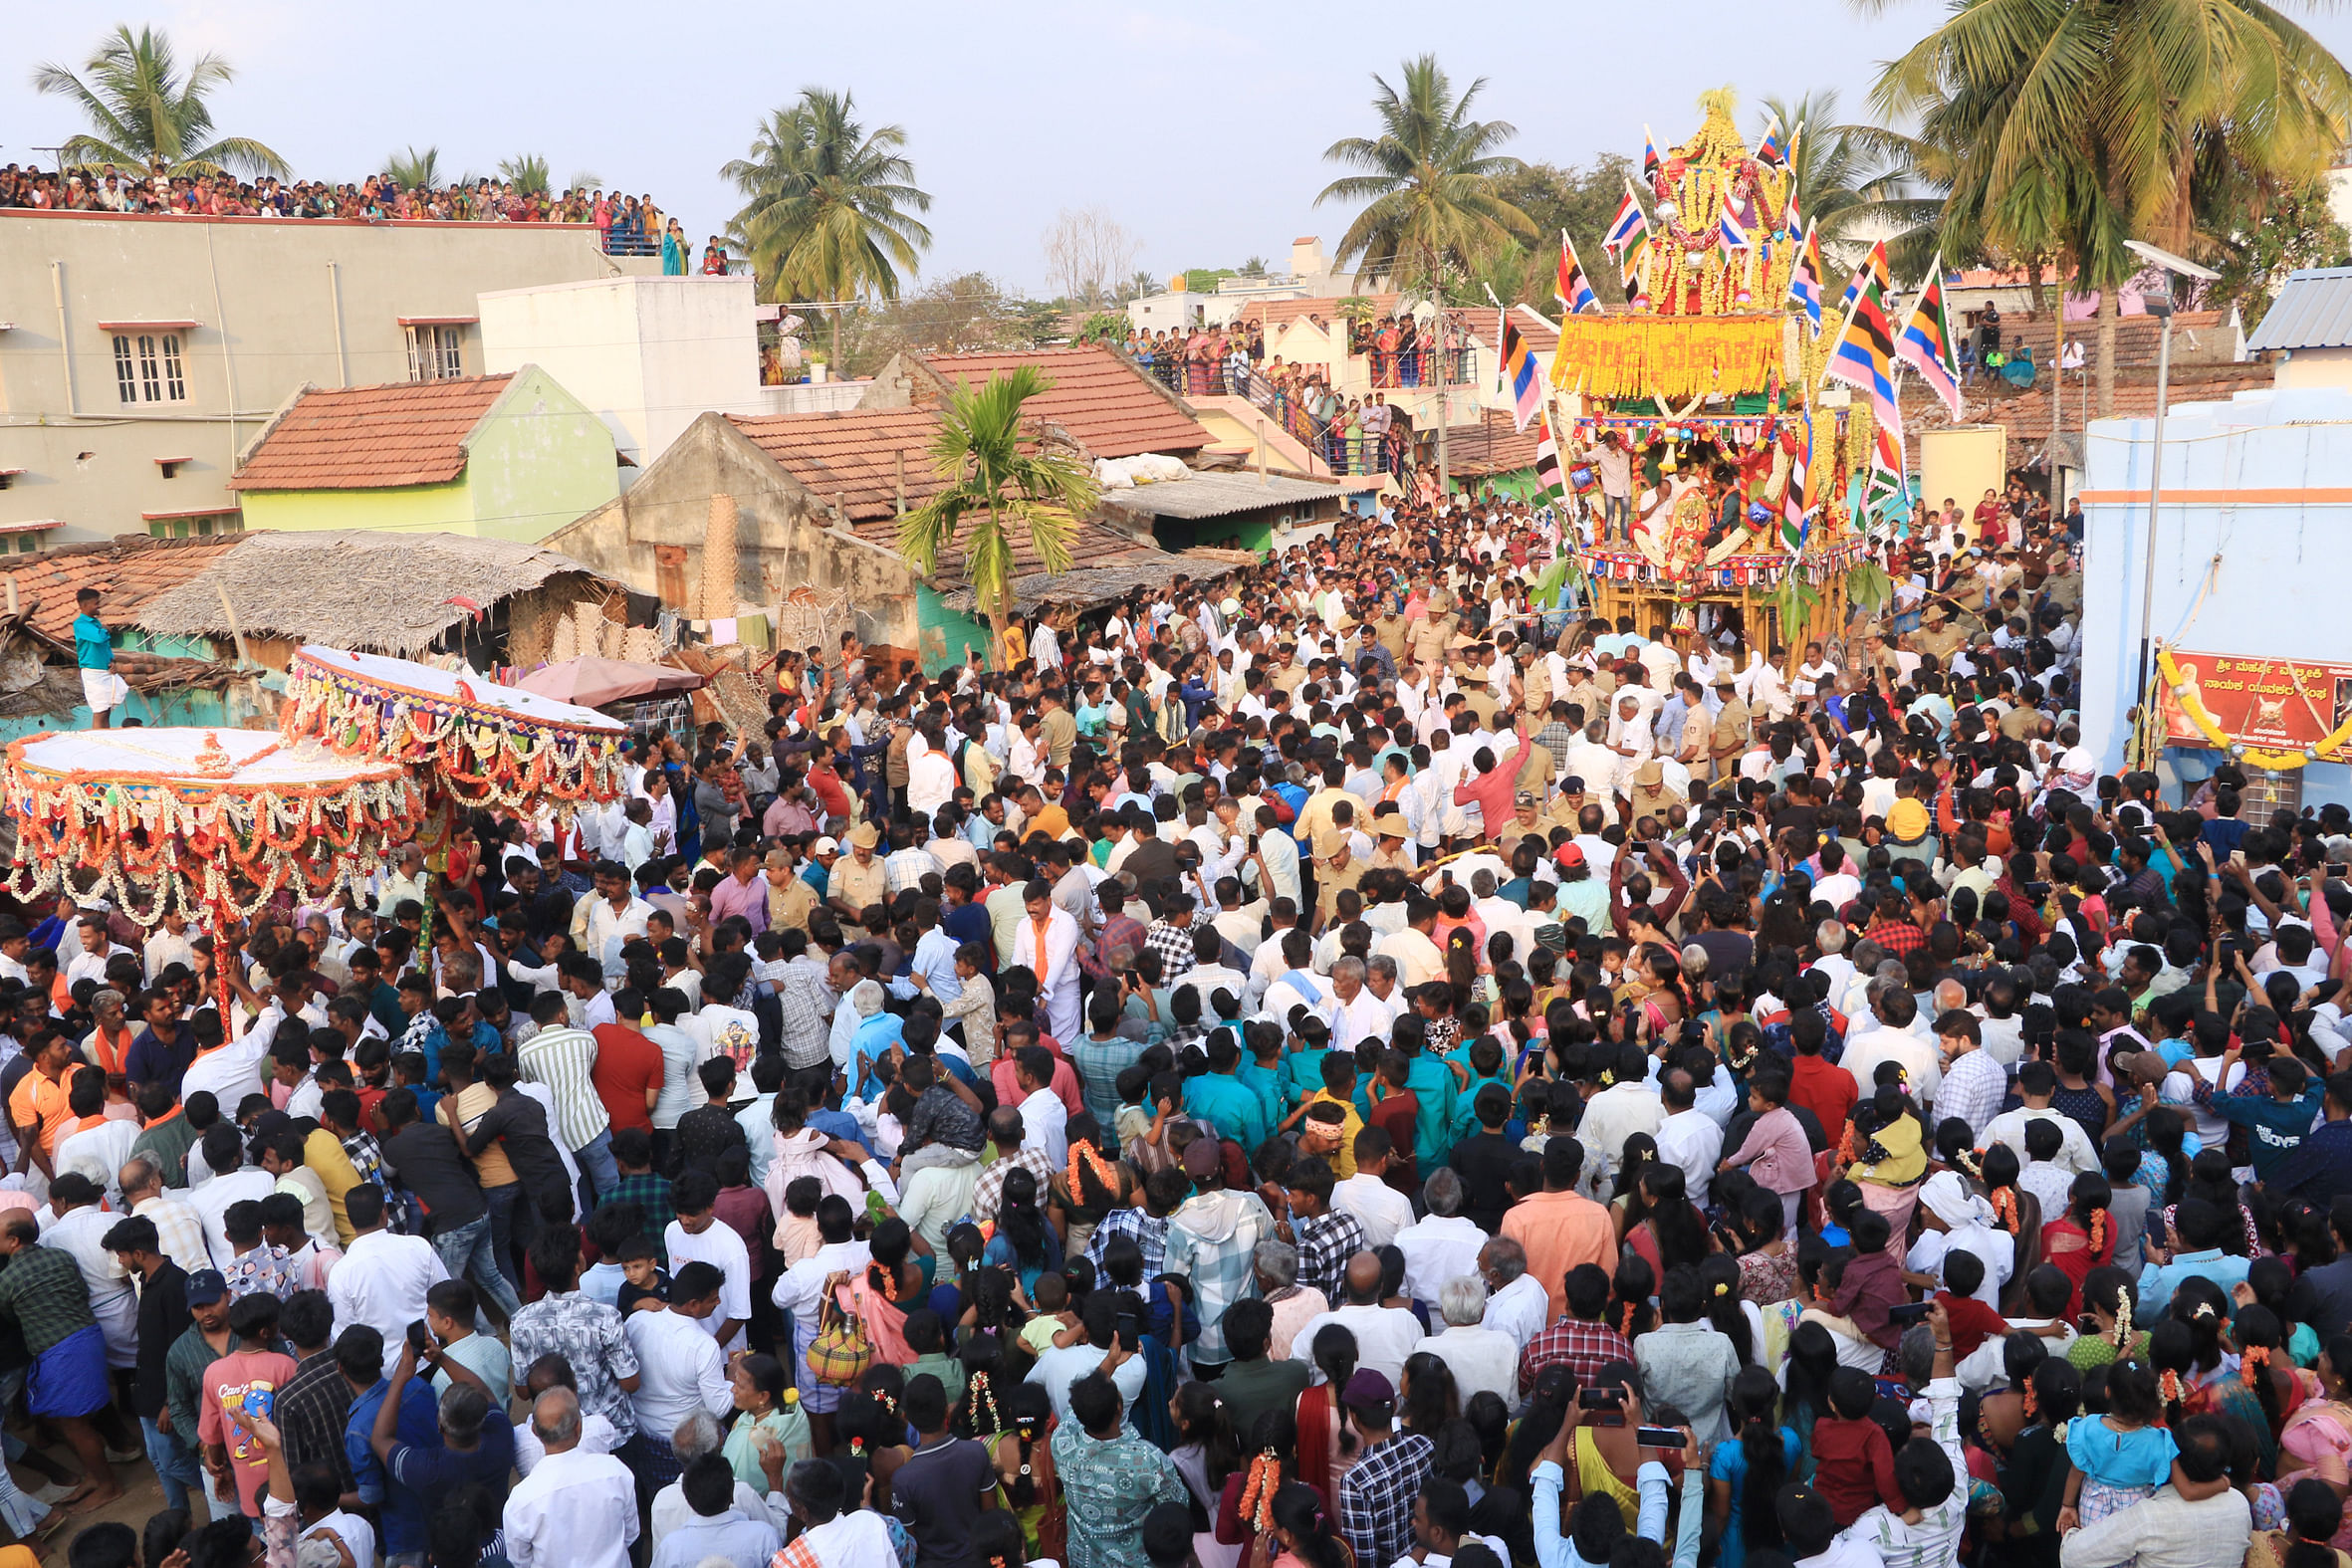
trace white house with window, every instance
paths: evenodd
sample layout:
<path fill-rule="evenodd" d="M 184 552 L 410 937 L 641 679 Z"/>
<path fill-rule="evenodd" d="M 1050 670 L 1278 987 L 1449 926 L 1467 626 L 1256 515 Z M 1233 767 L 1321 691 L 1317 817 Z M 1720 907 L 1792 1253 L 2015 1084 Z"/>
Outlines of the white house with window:
<path fill-rule="evenodd" d="M 0 217 L 0 555 L 137 533 L 167 538 L 202 538 L 240 528 L 239 500 L 225 485 L 242 450 L 299 386 L 334 388 L 474 377 L 486 371 L 478 311 L 484 292 L 659 274 L 658 258 L 606 258 L 582 228 L 512 224 L 369 224 L 7 209 Z"/>

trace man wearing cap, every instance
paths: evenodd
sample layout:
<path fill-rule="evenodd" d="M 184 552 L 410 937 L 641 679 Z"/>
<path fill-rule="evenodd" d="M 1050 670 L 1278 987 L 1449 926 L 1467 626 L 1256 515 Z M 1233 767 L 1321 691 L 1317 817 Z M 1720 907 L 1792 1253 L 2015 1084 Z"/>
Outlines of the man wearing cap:
<path fill-rule="evenodd" d="M 1711 770 L 1708 777 L 1717 781 L 1729 779 L 1736 773 L 1739 758 L 1748 747 L 1752 723 L 1750 708 L 1741 696 L 1735 674 L 1726 666 L 1720 666 L 1714 673 L 1711 683 L 1719 704 L 1714 717 L 1708 751 Z"/>
<path fill-rule="evenodd" d="M 1628 822 L 1637 824 L 1645 816 L 1654 819 L 1662 831 L 1667 828 L 1669 807 L 1685 802 L 1685 796 L 1676 790 L 1667 773 L 1667 764 L 1654 757 L 1642 763 L 1635 771 L 1627 794 L 1629 811 Z"/>
<path fill-rule="evenodd" d="M 1258 1243 L 1274 1234 L 1274 1219 L 1257 1193 L 1228 1191 L 1223 1183 L 1221 1141 L 1212 1134 L 1198 1137 L 1183 1150 L 1181 1168 L 1194 1185 L 1194 1195 L 1173 1213 L 1167 1233 L 1164 1271 L 1186 1279 L 1194 1291 L 1202 1328 L 1191 1352 L 1196 1365 L 1221 1366 L 1231 1358 L 1224 1337 L 1223 1316 L 1234 1301 L 1255 1290 L 1253 1260 Z"/>
<path fill-rule="evenodd" d="M 1391 1379 L 1369 1368 L 1358 1368 L 1340 1393 L 1340 1406 L 1358 1444 L 1359 1456 L 1337 1482 L 1336 1499 L 1340 1533 L 1359 1564 L 1394 1563 L 1409 1552 L 1413 1543 L 1413 1506 L 1432 1467 L 1435 1446 L 1429 1437 L 1416 1433 L 1397 1433 L 1394 1423 L 1395 1388 Z"/>
<path fill-rule="evenodd" d="M 826 902 L 846 920 L 859 921 L 867 907 L 887 902 L 887 875 L 883 861 L 874 853 L 879 841 L 879 831 L 871 821 L 860 823 L 847 834 L 849 853 L 834 861 L 830 869 Z"/>
<path fill-rule="evenodd" d="M 1316 926 L 1318 930 L 1329 927 L 1333 919 L 1338 895 L 1342 890 L 1358 890 L 1370 868 L 1367 862 L 1354 857 L 1351 845 L 1353 835 L 1348 828 L 1326 825 L 1315 838 Z"/>

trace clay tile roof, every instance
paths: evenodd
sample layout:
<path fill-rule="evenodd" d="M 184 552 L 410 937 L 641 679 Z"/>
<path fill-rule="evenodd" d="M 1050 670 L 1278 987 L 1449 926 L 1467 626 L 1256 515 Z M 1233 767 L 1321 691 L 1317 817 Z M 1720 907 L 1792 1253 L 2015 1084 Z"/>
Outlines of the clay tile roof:
<path fill-rule="evenodd" d="M 147 603 L 197 575 L 245 542 L 241 535 L 166 541 L 127 536 L 109 542 L 63 547 L 37 555 L 12 558 L 0 566 L 0 574 L 14 580 L 20 613 L 35 634 L 60 647 L 72 646 L 77 592 L 87 586 L 103 590 L 101 616 L 112 628 L 134 626 Z"/>
<path fill-rule="evenodd" d="M 925 355 L 922 362 L 951 383 L 972 388 L 1024 364 L 1036 366 L 1054 384 L 1024 406 L 1026 413 L 1060 426 L 1092 456 L 1115 458 L 1150 453 L 1183 453 L 1209 446 L 1211 434 L 1134 366 L 1105 347 L 1092 346 L 1021 352 Z"/>
<path fill-rule="evenodd" d="M 845 520 L 853 524 L 893 518 L 897 508 L 900 457 L 903 453 L 906 504 L 912 509 L 942 488 L 927 449 L 940 424 L 936 407 L 921 405 L 901 409 L 854 410 L 771 416 L 729 416 L 732 423 L 826 505 L 839 501 Z"/>
<path fill-rule="evenodd" d="M 1507 474 L 1533 468 L 1540 427 L 1531 422 L 1525 432 L 1516 431 L 1511 414 L 1485 407 L 1478 423 L 1449 425 L 1447 435 L 1449 465 L 1453 473 L 1483 476 Z"/>
<path fill-rule="evenodd" d="M 311 389 L 302 394 L 262 437 L 228 484 L 231 490 L 370 489 L 450 482 L 460 476 L 466 463 L 466 440 L 513 379 L 511 373 L 345 389 Z"/>
<path fill-rule="evenodd" d="M 2038 389 L 1989 401 L 1981 410 L 1977 398 L 1971 397 L 1965 413 L 1971 422 L 1999 423 L 2007 429 L 2010 440 L 2033 452 L 2049 439 L 2052 412 L 2047 391 Z M 2217 367 L 2211 374 L 2187 377 L 2176 369 L 2167 394 L 2168 409 L 2191 403 L 2228 401 L 2238 392 L 2271 388 L 2275 373 L 2272 366 L 2247 364 Z M 2157 392 L 2153 382 L 2120 382 L 2115 386 L 2112 418 L 2153 418 Z M 2084 428 L 2083 394 L 2078 384 L 2070 384 L 2059 411 L 2062 432 L 2080 433 Z M 2108 417 L 2096 413 L 2096 392 L 2092 392 L 2092 418 Z"/>

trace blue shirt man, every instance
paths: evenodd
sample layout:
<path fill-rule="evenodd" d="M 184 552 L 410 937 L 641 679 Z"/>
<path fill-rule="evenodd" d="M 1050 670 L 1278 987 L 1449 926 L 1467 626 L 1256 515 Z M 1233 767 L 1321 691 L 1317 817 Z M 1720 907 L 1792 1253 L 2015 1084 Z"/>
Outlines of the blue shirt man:
<path fill-rule="evenodd" d="M 375 1418 L 389 1389 L 389 1378 L 383 1378 L 354 1401 L 346 1428 L 345 1447 L 361 1500 L 379 1507 L 386 1556 L 426 1551 L 428 1520 L 425 1501 L 409 1487 L 389 1477 L 369 1443 Z M 400 1444 L 415 1447 L 430 1447 L 439 1444 L 437 1405 L 429 1382 L 413 1377 L 404 1385 L 396 1434 Z"/>
<path fill-rule="evenodd" d="M 78 666 L 83 669 L 104 671 L 112 668 L 111 632 L 96 612 L 99 598 L 94 591 L 89 593 L 73 625 Z"/>

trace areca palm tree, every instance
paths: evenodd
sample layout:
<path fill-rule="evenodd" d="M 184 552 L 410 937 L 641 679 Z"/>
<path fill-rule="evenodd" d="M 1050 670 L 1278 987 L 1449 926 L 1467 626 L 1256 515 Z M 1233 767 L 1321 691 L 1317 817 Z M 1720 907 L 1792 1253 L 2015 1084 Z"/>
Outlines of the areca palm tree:
<path fill-rule="evenodd" d="M 796 104 L 773 113 L 754 138 L 748 158 L 730 161 L 721 171 L 747 198 L 728 228 L 728 240 L 751 259 L 763 302 L 844 301 L 870 294 L 886 301 L 899 298 L 902 271 L 911 274 L 931 242 L 930 230 L 913 214 L 928 211 L 932 197 L 915 185 L 904 127 L 892 123 L 868 131 L 857 117 L 852 94 L 811 87 Z M 840 306 L 834 305 L 835 363 L 839 349 Z"/>
<path fill-rule="evenodd" d="M 1951 162 L 1952 194 L 1945 221 L 1947 240 L 1968 236 L 2014 256 L 2054 255 L 2079 284 L 2101 291 L 2097 380 L 2100 412 L 2112 410 L 2117 292 L 2140 268 L 2122 242 L 2141 234 L 2191 256 L 2214 254 L 2222 239 L 2206 231 L 2197 203 L 2200 167 L 2224 158 L 2257 178 L 2296 183 L 2322 171 L 2352 124 L 2352 73 L 2280 10 L 2261 0 L 1959 0 L 1944 23 L 1881 73 L 1872 105 L 1888 116 L 1911 115 Z M 1881 10 L 1892 0 L 1854 0 L 1865 11 Z"/>
<path fill-rule="evenodd" d="M 1078 520 L 1095 506 L 1098 492 L 1087 466 L 1077 458 L 1024 441 L 1022 405 L 1054 384 L 1033 365 L 1022 365 L 977 387 L 952 390 L 929 453 L 945 488 L 900 520 L 899 552 L 926 576 L 936 574 L 942 556 L 954 551 L 995 635 L 994 656 L 1002 661 L 1012 605 L 1014 543 L 1010 528 L 1021 528 L 1048 573 L 1067 572 Z"/>
<path fill-rule="evenodd" d="M 202 54 L 181 74 L 168 36 L 144 27 L 134 33 L 124 25 L 104 39 L 79 74 L 55 63 L 38 68 L 32 81 L 38 93 L 72 99 L 81 109 L 92 128 L 69 138 L 60 149 L 61 161 L 69 165 L 115 164 L 143 170 L 160 161 L 173 176 L 241 172 L 282 176 L 290 171 L 284 159 L 266 144 L 252 138 L 216 135 L 208 99 L 235 78 L 234 69 L 216 54 Z"/>
<path fill-rule="evenodd" d="M 550 161 L 545 155 L 533 153 L 525 153 L 500 160 L 497 169 L 499 178 L 514 185 L 518 194 L 547 193 L 551 190 Z"/>
<path fill-rule="evenodd" d="M 1536 237 L 1532 220 L 1497 190 L 1497 179 L 1523 170 L 1522 160 L 1497 151 L 1517 133 L 1510 121 L 1473 119 L 1471 111 L 1486 82 L 1481 77 L 1458 96 L 1435 55 L 1405 62 L 1399 86 L 1377 76 L 1373 108 L 1381 128 L 1377 137 L 1344 137 L 1327 148 L 1324 160 L 1360 170 L 1328 183 L 1316 200 L 1365 203 L 1338 245 L 1336 263 L 1355 262 L 1359 277 L 1388 276 L 1400 287 L 1435 289 L 1448 272 L 1463 276 L 1476 271 L 1483 259 L 1514 239 L 1530 242 Z"/>
<path fill-rule="evenodd" d="M 436 146 L 430 146 L 420 152 L 411 145 L 400 152 L 386 155 L 385 171 L 392 180 L 404 190 L 434 189 L 443 184 Z"/>

